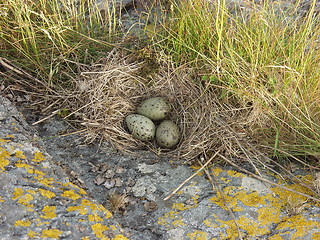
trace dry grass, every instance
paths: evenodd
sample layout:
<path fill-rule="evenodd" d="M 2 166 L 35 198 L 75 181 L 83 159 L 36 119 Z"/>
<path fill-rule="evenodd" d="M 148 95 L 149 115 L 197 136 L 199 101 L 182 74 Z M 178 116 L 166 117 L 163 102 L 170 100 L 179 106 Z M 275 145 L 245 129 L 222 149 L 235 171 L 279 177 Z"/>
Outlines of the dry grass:
<path fill-rule="evenodd" d="M 70 119 L 75 116 L 87 130 L 87 138 L 91 140 L 102 138 L 110 142 L 116 148 L 124 152 L 139 149 L 149 149 L 159 154 L 173 156 L 188 161 L 206 152 L 221 150 L 226 154 L 239 157 L 243 155 L 237 143 L 244 140 L 246 136 L 243 126 L 247 119 L 250 108 L 235 108 L 218 100 L 217 95 L 217 90 L 209 84 L 203 85 L 199 77 L 187 66 L 176 67 L 163 57 L 158 63 L 158 71 L 142 78 L 140 74 L 145 72 L 146 63 L 133 56 L 124 56 L 118 51 L 112 51 L 104 61 L 81 73 L 81 79 L 75 80 L 75 90 L 66 94 L 62 94 L 65 107 L 67 100 L 70 113 L 65 117 Z M 173 150 L 169 151 L 158 148 L 154 142 L 146 143 L 134 139 L 125 129 L 123 122 L 126 115 L 135 111 L 140 102 L 152 96 L 162 96 L 172 105 L 173 109 L 170 117 L 181 128 L 182 138 L 178 146 Z"/>

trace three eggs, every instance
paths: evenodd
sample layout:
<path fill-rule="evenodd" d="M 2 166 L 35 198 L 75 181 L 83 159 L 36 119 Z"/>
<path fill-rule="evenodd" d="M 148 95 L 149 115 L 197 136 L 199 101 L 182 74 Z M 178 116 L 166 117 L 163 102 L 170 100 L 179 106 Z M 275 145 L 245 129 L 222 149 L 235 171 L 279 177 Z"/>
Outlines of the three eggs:
<path fill-rule="evenodd" d="M 128 115 L 125 119 L 125 122 L 132 136 L 142 141 L 150 141 L 155 138 L 157 143 L 160 147 L 167 148 L 172 148 L 177 145 L 180 139 L 180 133 L 179 128 L 173 121 L 169 120 L 163 120 L 167 117 L 171 110 L 170 106 L 163 98 L 159 97 L 155 97 L 145 100 L 137 109 L 137 113 Z M 153 122 L 161 122 L 156 128 L 156 124 Z"/>

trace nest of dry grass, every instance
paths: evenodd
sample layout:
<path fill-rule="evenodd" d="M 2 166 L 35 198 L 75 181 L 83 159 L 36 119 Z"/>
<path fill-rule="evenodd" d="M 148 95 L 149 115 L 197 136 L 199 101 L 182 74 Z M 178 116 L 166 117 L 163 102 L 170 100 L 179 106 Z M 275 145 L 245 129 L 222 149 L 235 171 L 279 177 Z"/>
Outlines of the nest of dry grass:
<path fill-rule="evenodd" d="M 155 63 L 153 58 L 152 66 L 157 68 L 154 72 L 145 77 L 141 77 L 146 71 L 150 72 L 150 58 L 140 58 L 132 55 L 124 56 L 120 51 L 112 51 L 103 62 L 95 65 L 81 73 L 81 79 L 76 79 L 76 90 L 68 94 L 69 105 L 72 112 L 66 117 L 77 116 L 81 121 L 81 125 L 87 127 L 86 136 L 88 140 L 94 140 L 102 137 L 113 145 L 117 149 L 124 152 L 147 148 L 157 153 L 189 161 L 204 153 L 220 150 L 229 155 L 244 155 L 238 154 L 239 148 L 235 146 L 246 137 L 242 128 L 242 124 L 248 113 L 247 109 L 237 109 L 221 102 L 218 98 L 217 89 L 208 82 L 202 82 L 195 72 L 186 66 L 175 67 L 171 61 L 163 58 Z M 143 100 L 155 96 L 164 97 L 172 106 L 173 111 L 169 117 L 180 127 L 182 137 L 177 147 L 172 150 L 159 149 L 154 142 L 142 142 L 133 138 L 126 130 L 123 122 L 126 115 L 135 112 L 136 108 Z"/>

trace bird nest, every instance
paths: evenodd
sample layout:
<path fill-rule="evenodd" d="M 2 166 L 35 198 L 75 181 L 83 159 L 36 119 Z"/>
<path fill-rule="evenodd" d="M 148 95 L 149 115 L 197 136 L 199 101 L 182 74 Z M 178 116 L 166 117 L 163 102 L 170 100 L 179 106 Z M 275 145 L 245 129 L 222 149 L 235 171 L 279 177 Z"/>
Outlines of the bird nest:
<path fill-rule="evenodd" d="M 81 73 L 81 78 L 76 81 L 76 89 L 67 98 L 72 111 L 68 117 L 74 115 L 81 120 L 81 125 L 87 129 L 86 136 L 88 140 L 103 139 L 109 142 L 117 149 L 124 152 L 133 151 L 140 149 L 148 149 L 162 155 L 167 155 L 189 161 L 206 152 L 221 150 L 234 154 L 237 150 L 234 143 L 245 137 L 235 132 L 240 125 L 241 120 L 246 113 L 231 107 L 218 99 L 217 88 L 208 81 L 204 81 L 192 69 L 185 66 L 175 67 L 171 60 L 150 56 L 146 57 L 128 56 L 124 56 L 118 51 L 113 51 L 100 63 Z M 173 149 L 162 149 L 157 146 L 155 141 L 143 142 L 136 139 L 127 131 L 124 125 L 124 118 L 129 114 L 135 112 L 137 107 L 143 100 L 157 96 L 163 97 L 172 107 L 172 111 L 168 117 L 180 127 L 181 137 L 179 144 Z M 154 59 L 163 59 L 158 61 Z"/>

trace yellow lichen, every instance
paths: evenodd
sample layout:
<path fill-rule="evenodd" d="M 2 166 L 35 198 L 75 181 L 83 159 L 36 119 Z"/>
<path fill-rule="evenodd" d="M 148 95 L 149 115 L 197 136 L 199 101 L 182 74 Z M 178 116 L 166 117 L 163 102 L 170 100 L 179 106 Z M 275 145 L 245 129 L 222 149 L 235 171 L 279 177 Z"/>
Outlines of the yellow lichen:
<path fill-rule="evenodd" d="M 3 196 L 2 198 L 0 195 L 0 202 L 4 202 Z"/>
<path fill-rule="evenodd" d="M 52 177 L 49 177 L 47 178 L 40 175 L 36 176 L 34 176 L 34 180 L 35 178 L 38 182 L 47 187 L 52 187 L 52 185 L 53 181 L 54 181 Z"/>
<path fill-rule="evenodd" d="M 38 236 L 40 235 L 32 230 L 29 230 L 28 235 L 28 237 L 33 238 L 37 237 Z"/>
<path fill-rule="evenodd" d="M 82 237 L 81 240 L 90 240 L 90 239 L 87 235 L 86 237 Z"/>
<path fill-rule="evenodd" d="M 82 205 L 78 206 L 69 206 L 67 209 L 68 212 L 75 211 L 80 211 L 78 212 L 82 215 L 84 215 L 88 213 L 88 209 L 86 209 L 86 207 Z"/>
<path fill-rule="evenodd" d="M 10 155 L 10 153 L 4 149 L 5 148 L 0 147 L 0 172 L 1 172 L 5 171 L 5 167 L 10 163 L 8 159 L 9 159 Z"/>
<path fill-rule="evenodd" d="M 15 200 L 20 197 L 24 194 L 24 190 L 21 188 L 15 188 L 13 194 L 12 200 Z"/>
<path fill-rule="evenodd" d="M 196 207 L 196 205 L 187 205 L 183 203 L 174 203 L 172 206 L 173 209 L 176 209 L 182 211 Z"/>
<path fill-rule="evenodd" d="M 108 231 L 110 229 L 107 226 L 103 225 L 100 223 L 95 223 L 97 224 L 93 224 L 91 227 L 93 232 L 96 236 L 98 238 L 102 238 L 106 239 L 106 237 L 104 233 L 104 231 Z"/>
<path fill-rule="evenodd" d="M 56 206 L 44 206 L 42 210 L 42 211 L 44 214 L 40 217 L 46 219 L 51 219 L 56 217 L 56 212 L 55 214 L 56 208 Z"/>
<path fill-rule="evenodd" d="M 41 152 L 38 151 L 34 153 L 34 159 L 33 157 L 32 161 L 37 162 L 39 162 L 37 163 L 41 162 L 45 160 L 45 158 Z"/>
<path fill-rule="evenodd" d="M 320 223 L 316 221 L 308 220 L 306 220 L 304 216 L 299 215 L 295 215 L 282 222 L 278 225 L 276 229 L 278 230 L 289 229 L 294 230 L 293 234 L 291 236 L 292 238 L 290 239 L 296 239 L 304 237 L 307 233 L 313 229 L 320 229 Z"/>
<path fill-rule="evenodd" d="M 281 221 L 280 215 L 281 213 L 280 209 L 273 207 L 264 206 L 257 210 L 258 216 L 258 221 L 262 226 L 265 225 L 269 225 L 273 224 L 278 223 Z"/>
<path fill-rule="evenodd" d="M 218 192 L 215 196 L 209 199 L 211 202 L 216 204 L 225 210 L 228 211 L 230 207 L 233 210 L 231 211 L 238 212 L 243 211 L 243 208 L 239 206 L 238 201 L 238 196 L 234 197 L 235 196 L 231 196 L 225 195 L 221 196 L 220 192 Z M 227 203 L 227 207 L 226 205 Z"/>
<path fill-rule="evenodd" d="M 42 236 L 40 237 L 47 238 L 54 238 L 58 239 L 60 234 L 62 234 L 62 231 L 61 231 L 57 229 L 52 229 L 48 230 L 42 230 Z"/>
<path fill-rule="evenodd" d="M 168 212 L 163 215 L 163 216 L 158 218 L 158 222 L 156 222 L 160 225 L 166 225 L 170 224 L 167 222 L 170 220 L 180 220 L 182 217 L 178 215 L 180 213 L 177 211 L 172 210 Z"/>
<path fill-rule="evenodd" d="M 260 205 L 264 205 L 265 203 L 264 197 L 260 196 L 259 196 L 258 192 L 253 192 L 249 194 L 248 194 L 244 191 L 240 191 L 238 195 L 237 196 L 238 199 L 243 202 L 244 205 L 254 207 L 258 207 Z"/>
<path fill-rule="evenodd" d="M 129 239 L 120 234 L 121 235 L 117 235 L 111 240 L 129 240 Z"/>
<path fill-rule="evenodd" d="M 33 209 L 29 209 L 35 207 L 34 206 L 34 205 L 28 203 L 34 199 L 32 195 L 30 194 L 24 194 L 26 195 L 22 196 L 18 199 L 18 203 L 22 204 L 29 208 L 28 211 L 29 210 L 29 211 Z"/>
<path fill-rule="evenodd" d="M 172 225 L 176 227 L 179 226 L 186 226 L 186 224 L 180 219 L 178 220 L 176 220 L 172 222 Z"/>
<path fill-rule="evenodd" d="M 62 197 L 66 197 L 71 199 L 76 200 L 80 198 L 80 194 L 79 196 L 78 194 L 73 191 L 75 190 L 67 190 L 62 194 L 61 195 Z"/>
<path fill-rule="evenodd" d="M 212 228 L 216 228 L 219 226 L 217 224 L 213 223 L 212 222 L 210 219 L 207 219 L 202 222 L 208 227 Z"/>
<path fill-rule="evenodd" d="M 221 173 L 220 172 L 224 171 L 220 168 L 215 168 L 212 170 L 214 175 L 217 176 Z"/>
<path fill-rule="evenodd" d="M 26 159 L 26 157 L 23 152 L 24 151 L 18 150 L 15 152 L 15 156 L 18 158 L 22 159 Z"/>
<path fill-rule="evenodd" d="M 98 204 L 94 203 L 87 199 L 82 199 L 82 200 L 81 204 L 85 206 L 87 206 L 94 212 L 103 212 L 104 215 L 105 213 L 105 218 L 107 218 L 107 219 L 111 217 L 112 217 L 112 213 L 105 208 L 105 207 L 100 204 Z"/>
<path fill-rule="evenodd" d="M 5 143 L 10 142 L 10 140 L 0 139 L 0 145 L 4 145 Z"/>
<path fill-rule="evenodd" d="M 16 226 L 20 226 L 27 227 L 31 225 L 31 221 L 29 220 L 17 220 L 14 225 L 14 226 L 18 227 Z"/>
<path fill-rule="evenodd" d="M 50 199 L 56 196 L 56 194 L 48 190 L 42 189 L 40 188 L 39 190 L 42 196 L 44 196 Z"/>
<path fill-rule="evenodd" d="M 91 222 L 101 222 L 104 220 L 99 216 L 96 214 L 98 213 L 96 213 L 88 215 L 88 220 Z"/>
<path fill-rule="evenodd" d="M 242 177 L 242 178 L 246 176 L 242 173 L 236 171 L 230 170 L 227 171 L 227 172 L 229 176 L 234 177 L 238 177 L 236 178 Z"/>
<path fill-rule="evenodd" d="M 208 238 L 208 233 L 202 231 L 196 230 L 195 231 L 187 234 L 187 237 L 192 240 L 207 240 Z"/>
<path fill-rule="evenodd" d="M 16 166 L 16 167 L 20 168 L 24 168 L 28 170 L 31 169 L 32 169 L 34 168 L 29 165 L 24 163 L 21 163 L 21 161 L 19 161 L 15 164 Z"/>

